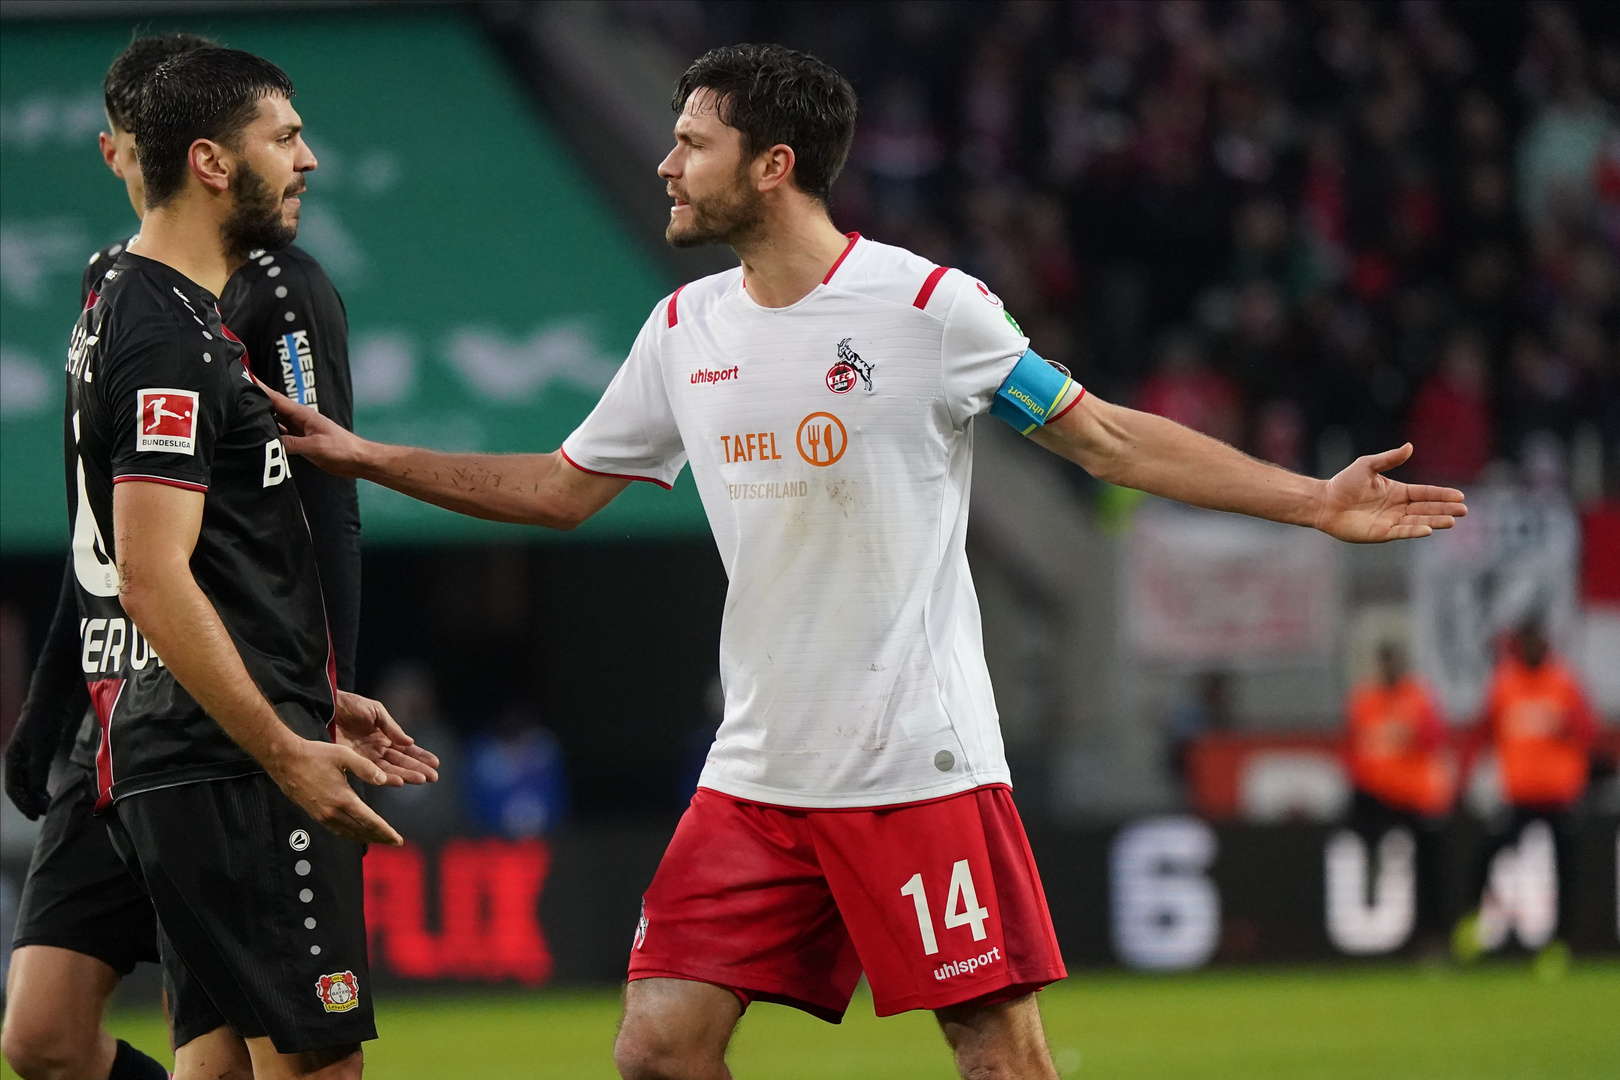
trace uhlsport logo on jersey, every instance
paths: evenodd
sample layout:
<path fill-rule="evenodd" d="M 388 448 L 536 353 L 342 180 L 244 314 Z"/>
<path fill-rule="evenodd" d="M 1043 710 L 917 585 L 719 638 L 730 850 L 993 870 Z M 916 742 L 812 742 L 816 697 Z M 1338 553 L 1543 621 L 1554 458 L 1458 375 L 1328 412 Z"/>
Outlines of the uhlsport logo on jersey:
<path fill-rule="evenodd" d="M 199 392 L 172 388 L 141 389 L 137 395 L 138 417 L 137 450 L 195 455 L 195 432 Z"/>
<path fill-rule="evenodd" d="M 359 991 L 357 978 L 351 970 L 321 976 L 317 979 L 316 992 L 327 1012 L 345 1012 L 356 1008 L 359 1003 Z"/>
<path fill-rule="evenodd" d="M 826 382 L 828 389 L 837 394 L 846 394 L 854 388 L 858 379 L 864 383 L 868 392 L 872 390 L 872 379 L 873 365 L 864 359 L 850 347 L 851 338 L 846 337 L 837 344 L 837 360 L 827 373 Z"/>
<path fill-rule="evenodd" d="M 807 463 L 819 467 L 827 467 L 837 462 L 844 454 L 848 445 L 847 431 L 839 418 L 828 412 L 814 412 L 801 421 L 796 436 L 797 450 Z"/>

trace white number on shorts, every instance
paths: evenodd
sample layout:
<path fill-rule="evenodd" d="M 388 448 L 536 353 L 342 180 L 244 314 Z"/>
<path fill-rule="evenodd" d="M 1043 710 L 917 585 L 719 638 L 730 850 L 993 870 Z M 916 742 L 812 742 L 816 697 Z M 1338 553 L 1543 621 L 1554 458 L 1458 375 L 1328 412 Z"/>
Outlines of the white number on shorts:
<path fill-rule="evenodd" d="M 989 916 L 988 909 L 979 906 L 968 860 L 956 861 L 953 867 L 944 917 L 944 928 L 949 929 L 971 924 L 974 941 L 984 940 L 987 936 L 985 924 Z M 912 876 L 900 890 L 901 895 L 911 897 L 914 904 L 925 955 L 932 955 L 940 952 L 921 873 Z"/>
<path fill-rule="evenodd" d="M 987 909 L 979 906 L 968 860 L 960 860 L 954 863 L 944 918 L 944 926 L 949 929 L 964 925 L 972 925 L 974 941 L 984 940 L 987 936 L 985 926 L 989 913 Z"/>
<path fill-rule="evenodd" d="M 932 923 L 932 919 L 920 872 L 913 875 L 900 890 L 901 895 L 910 895 L 914 903 L 925 955 L 935 955 L 939 950 Z"/>

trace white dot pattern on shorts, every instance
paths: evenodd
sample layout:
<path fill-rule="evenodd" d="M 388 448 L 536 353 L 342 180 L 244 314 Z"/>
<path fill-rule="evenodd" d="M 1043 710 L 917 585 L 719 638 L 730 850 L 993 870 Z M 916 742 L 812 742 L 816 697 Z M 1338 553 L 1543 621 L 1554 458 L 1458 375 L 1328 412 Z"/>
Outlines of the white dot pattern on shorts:
<path fill-rule="evenodd" d="M 276 286 L 275 294 L 277 298 L 286 298 L 288 291 L 285 285 Z"/>
<path fill-rule="evenodd" d="M 296 317 L 295 313 L 291 311 L 284 312 L 284 320 L 289 322 L 294 321 Z"/>
<path fill-rule="evenodd" d="M 311 902 L 313 898 L 313 894 L 312 890 L 305 888 L 298 894 L 301 901 L 305 903 Z"/>
<path fill-rule="evenodd" d="M 306 929 L 314 929 L 317 925 L 317 920 L 313 917 L 307 917 L 304 921 L 304 925 Z"/>
<path fill-rule="evenodd" d="M 322 951 L 320 945 L 312 945 L 310 948 L 311 955 L 319 955 Z"/>
<path fill-rule="evenodd" d="M 296 862 L 294 867 L 295 873 L 301 876 L 307 876 L 311 871 L 311 863 L 307 860 L 301 859 Z"/>
<path fill-rule="evenodd" d="M 267 272 L 267 276 L 272 277 L 279 276 L 282 268 L 278 266 L 274 266 Z"/>

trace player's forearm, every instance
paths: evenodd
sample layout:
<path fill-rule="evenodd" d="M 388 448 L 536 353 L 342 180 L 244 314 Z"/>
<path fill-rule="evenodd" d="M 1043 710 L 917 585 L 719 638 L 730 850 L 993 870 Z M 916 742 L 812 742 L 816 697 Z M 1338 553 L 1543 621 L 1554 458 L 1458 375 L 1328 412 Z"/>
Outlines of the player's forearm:
<path fill-rule="evenodd" d="M 1230 446 L 1157 415 L 1099 402 L 1089 410 L 1085 422 L 1057 433 L 1058 444 L 1050 446 L 1107 482 L 1205 508 L 1244 514 L 1296 525 L 1315 527 L 1324 483 L 1255 459 Z"/>
<path fill-rule="evenodd" d="M 420 448 L 368 443 L 359 456 L 357 475 L 412 497 L 458 513 L 489 520 L 570 530 L 595 511 L 571 497 L 562 469 L 570 469 L 556 452 L 547 455 L 446 453 Z"/>
<path fill-rule="evenodd" d="M 125 611 L 179 683 L 237 744 L 274 774 L 292 741 L 299 739 L 281 720 L 249 674 L 215 609 L 184 564 L 151 568 L 131 566 L 121 563 L 124 580 L 120 596 Z"/>

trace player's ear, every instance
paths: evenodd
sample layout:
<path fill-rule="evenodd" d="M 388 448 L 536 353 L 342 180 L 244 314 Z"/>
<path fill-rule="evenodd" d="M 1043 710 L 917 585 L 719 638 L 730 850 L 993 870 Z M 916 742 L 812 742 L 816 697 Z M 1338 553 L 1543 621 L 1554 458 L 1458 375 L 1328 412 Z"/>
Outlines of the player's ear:
<path fill-rule="evenodd" d="M 189 163 L 191 171 L 203 186 L 211 191 L 222 192 L 229 188 L 232 172 L 238 167 L 235 157 L 227 147 L 208 139 L 197 139 L 189 149 Z"/>
<path fill-rule="evenodd" d="M 777 144 L 762 152 L 755 166 L 761 169 L 757 182 L 758 191 L 764 192 L 772 190 L 784 183 L 791 174 L 797 159 L 791 147 L 785 144 Z"/>
<path fill-rule="evenodd" d="M 98 146 L 105 163 L 113 173 L 121 179 L 125 178 L 116 160 L 117 154 L 116 144 L 112 136 L 106 132 L 100 132 L 98 136 Z"/>

